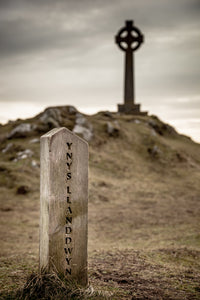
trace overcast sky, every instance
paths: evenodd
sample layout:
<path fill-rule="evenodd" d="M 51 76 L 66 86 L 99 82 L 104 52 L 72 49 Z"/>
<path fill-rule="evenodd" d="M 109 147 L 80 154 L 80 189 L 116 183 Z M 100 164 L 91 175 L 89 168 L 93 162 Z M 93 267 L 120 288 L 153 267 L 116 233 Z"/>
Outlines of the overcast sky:
<path fill-rule="evenodd" d="M 24 118 L 34 115 L 46 107 L 57 105 L 73 105 L 82 112 L 93 113 L 102 110 L 108 110 L 117 111 L 117 103 L 123 103 L 124 54 L 114 42 L 114 37 L 120 28 L 124 26 L 125 20 L 134 20 L 136 26 L 141 30 L 145 37 L 145 42 L 135 53 L 135 73 L 136 103 L 141 103 L 142 110 L 146 110 L 175 126 L 181 132 L 191 136 L 200 143 L 200 0 L 0 0 L 0 99 L 1 105 L 0 122 L 5 122 L 9 119 Z"/>

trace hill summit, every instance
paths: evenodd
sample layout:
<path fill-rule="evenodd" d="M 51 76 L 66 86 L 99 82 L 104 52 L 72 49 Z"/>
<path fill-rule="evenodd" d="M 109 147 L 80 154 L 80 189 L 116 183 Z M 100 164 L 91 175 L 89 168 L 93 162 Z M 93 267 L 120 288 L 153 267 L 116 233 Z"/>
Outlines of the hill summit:
<path fill-rule="evenodd" d="M 199 218 L 200 214 L 199 196 L 200 192 L 200 144 L 195 143 L 188 137 L 181 135 L 169 124 L 164 123 L 155 116 L 138 116 L 120 114 L 104 111 L 91 116 L 80 113 L 74 106 L 63 106 L 61 107 L 49 107 L 35 117 L 24 120 L 19 119 L 0 126 L 0 193 L 1 203 L 0 210 L 2 226 L 1 238 L 2 242 L 2 261 L 7 262 L 2 272 L 4 279 L 2 290 L 7 288 L 14 289 L 16 283 L 20 286 L 24 281 L 24 275 L 28 273 L 30 269 L 37 269 L 38 255 L 39 197 L 39 137 L 48 131 L 56 127 L 66 127 L 79 135 L 89 143 L 90 158 L 89 173 L 89 273 L 90 281 L 94 287 L 108 291 L 112 288 L 111 299 L 198 299 L 199 292 L 198 283 L 200 276 L 199 268 L 200 254 Z"/>
<path fill-rule="evenodd" d="M 178 134 L 174 128 L 168 124 L 164 123 L 155 116 L 148 116 L 126 115 L 104 111 L 91 116 L 80 113 L 74 106 L 59 106 L 57 107 L 50 107 L 44 110 L 43 112 L 32 118 L 24 120 L 18 119 L 15 121 L 10 121 L 5 125 L 1 125 L 0 129 L 1 153 L 9 162 L 20 160 L 21 155 L 23 160 L 26 155 L 35 159 L 38 163 L 38 155 L 32 155 L 34 145 L 39 143 L 39 137 L 43 134 L 56 127 L 66 127 L 86 140 L 91 146 L 91 153 L 98 146 L 97 160 L 101 152 L 108 144 L 111 151 L 113 146 L 118 144 L 121 160 L 126 152 L 126 157 L 133 160 L 140 158 L 143 162 L 143 167 L 151 162 L 154 166 L 167 164 L 168 168 L 180 163 L 188 164 L 190 166 L 197 166 L 199 162 L 198 154 L 199 144 L 193 142 L 189 137 Z M 138 161 L 134 166 L 138 165 Z"/>

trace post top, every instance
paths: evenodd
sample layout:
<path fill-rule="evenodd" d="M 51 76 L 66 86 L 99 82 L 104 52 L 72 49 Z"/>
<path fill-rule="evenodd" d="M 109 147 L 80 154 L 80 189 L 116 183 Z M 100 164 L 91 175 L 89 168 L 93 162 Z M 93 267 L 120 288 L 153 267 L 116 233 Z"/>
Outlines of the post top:
<path fill-rule="evenodd" d="M 88 143 L 83 139 L 65 127 L 62 127 L 58 128 L 54 128 L 46 133 L 39 138 L 42 139 L 50 139 L 54 137 L 56 135 L 64 133 L 69 134 L 74 137 L 75 137 L 83 143 L 85 143 L 88 147 Z"/>
<path fill-rule="evenodd" d="M 64 127 L 59 127 L 61 128 L 54 128 L 49 131 L 43 135 L 42 134 L 41 138 L 52 137 L 54 135 L 63 131 L 65 131 L 71 134 L 73 134 L 70 130 Z"/>

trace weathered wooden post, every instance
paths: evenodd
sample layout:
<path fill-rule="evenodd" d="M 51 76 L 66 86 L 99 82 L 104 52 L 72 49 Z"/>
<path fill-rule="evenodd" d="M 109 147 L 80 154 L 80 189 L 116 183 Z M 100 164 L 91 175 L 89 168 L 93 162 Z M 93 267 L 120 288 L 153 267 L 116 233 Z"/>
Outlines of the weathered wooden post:
<path fill-rule="evenodd" d="M 41 137 L 41 172 L 40 203 L 40 270 L 50 272 L 53 270 L 65 275 L 67 279 L 74 280 L 83 286 L 87 285 L 87 257 L 88 221 L 87 217 L 88 213 L 88 144 L 83 140 L 65 128 L 57 128 L 50 131 Z"/>

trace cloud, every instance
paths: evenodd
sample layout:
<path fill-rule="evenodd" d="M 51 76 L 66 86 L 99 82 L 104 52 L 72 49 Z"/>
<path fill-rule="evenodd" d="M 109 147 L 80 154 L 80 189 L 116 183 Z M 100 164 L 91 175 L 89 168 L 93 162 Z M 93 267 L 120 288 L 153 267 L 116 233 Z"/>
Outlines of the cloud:
<path fill-rule="evenodd" d="M 164 111 L 167 117 L 184 111 L 181 117 L 185 117 L 190 108 L 190 116 L 200 109 L 197 102 L 191 100 L 181 104 L 178 99 L 199 99 L 200 91 L 199 81 L 200 73 L 200 61 L 199 57 L 200 41 L 200 0 L 194 0 L 135 0 L 50 0 L 46 1 L 36 0 L 0 0 L 0 7 L 0 101 L 9 103 L 26 102 L 50 105 L 67 103 L 82 107 L 114 106 L 123 101 L 123 82 L 124 54 L 115 44 L 114 37 L 120 28 L 124 26 L 124 21 L 128 19 L 134 19 L 135 23 L 145 35 L 145 42 L 135 54 L 136 100 L 149 110 Z"/>
<path fill-rule="evenodd" d="M 26 1 L 14 0 L 12 1 L 1 1 L 0 26 L 0 37 L 1 45 L 0 52 L 1 56 L 18 55 L 33 53 L 40 50 L 67 49 L 87 47 L 98 44 L 110 36 L 111 32 L 114 34 L 123 23 L 125 18 L 135 18 L 139 24 L 143 26 L 145 32 L 161 32 L 164 30 L 170 32 L 171 28 L 175 30 L 183 26 L 187 23 L 194 24 L 198 23 L 199 1 L 190 0 L 166 1 L 158 0 L 140 1 L 124 0 L 126 1 L 114 0 L 109 1 L 101 0 L 92 1 L 86 0 L 82 1 L 78 0 L 74 1 L 70 0 L 44 1 Z"/>

